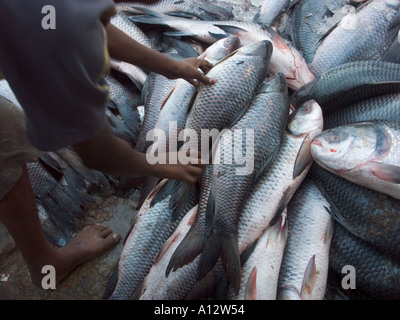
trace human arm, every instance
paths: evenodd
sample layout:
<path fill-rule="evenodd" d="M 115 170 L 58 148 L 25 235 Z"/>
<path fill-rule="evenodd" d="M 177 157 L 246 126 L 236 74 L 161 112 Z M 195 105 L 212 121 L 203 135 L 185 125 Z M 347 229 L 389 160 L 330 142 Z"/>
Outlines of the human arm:
<path fill-rule="evenodd" d="M 192 184 L 198 180 L 202 172 L 202 167 L 198 165 L 166 164 L 149 164 L 145 153 L 141 153 L 132 148 L 128 143 L 114 135 L 108 123 L 107 123 L 99 134 L 92 138 L 80 143 L 73 145 L 74 149 L 79 155 L 86 166 L 100 171 L 119 176 L 151 176 L 161 178 L 168 178 L 182 180 L 186 181 Z"/>
<path fill-rule="evenodd" d="M 182 78 L 194 85 L 197 86 L 199 81 L 205 84 L 213 84 L 215 81 L 204 75 L 214 66 L 205 59 L 189 58 L 182 60 L 174 60 L 159 52 L 146 47 L 131 38 L 110 23 L 107 23 L 106 28 L 108 43 L 108 49 L 111 57 L 117 60 L 123 61 L 140 67 L 147 70 L 160 74 L 170 79 Z M 200 71 L 198 69 L 202 70 L 204 74 Z"/>

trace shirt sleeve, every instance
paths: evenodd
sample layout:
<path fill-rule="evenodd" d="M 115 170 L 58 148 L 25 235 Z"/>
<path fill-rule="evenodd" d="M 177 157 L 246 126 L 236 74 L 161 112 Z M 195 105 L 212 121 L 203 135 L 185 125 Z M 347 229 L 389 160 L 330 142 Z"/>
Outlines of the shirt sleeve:
<path fill-rule="evenodd" d="M 27 135 L 33 145 L 41 151 L 53 151 L 88 139 L 99 133 L 106 123 L 105 105 L 109 98 L 109 91 L 103 78 L 109 71 L 109 60 L 106 35 L 104 24 L 115 12 L 114 2 L 110 0 L 37 0 L 33 1 L 17 0 L 1 0 L 0 5 L 0 30 L 8 30 L 0 33 L 0 68 L 25 112 L 27 120 Z M 43 19 L 53 19 L 54 29 L 43 28 L 42 23 Z M 54 8 L 53 12 L 42 12 L 42 8 L 49 5 Z"/>

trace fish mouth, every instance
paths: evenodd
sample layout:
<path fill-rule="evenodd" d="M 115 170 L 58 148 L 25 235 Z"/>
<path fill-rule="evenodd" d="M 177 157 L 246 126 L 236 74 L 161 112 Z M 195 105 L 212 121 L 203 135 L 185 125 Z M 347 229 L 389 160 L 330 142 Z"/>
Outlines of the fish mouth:
<path fill-rule="evenodd" d="M 323 146 L 321 142 L 317 139 L 314 139 L 311 144 L 317 146 L 322 147 Z"/>

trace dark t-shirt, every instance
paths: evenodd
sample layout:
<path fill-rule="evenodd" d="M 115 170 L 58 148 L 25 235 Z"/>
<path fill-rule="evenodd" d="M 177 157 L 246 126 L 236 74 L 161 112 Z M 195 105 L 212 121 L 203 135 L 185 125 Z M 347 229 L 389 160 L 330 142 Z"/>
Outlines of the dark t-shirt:
<path fill-rule="evenodd" d="M 109 72 L 109 61 L 104 24 L 116 11 L 113 0 L 0 0 L 0 69 L 24 109 L 27 119 L 27 135 L 33 145 L 41 151 L 53 151 L 88 139 L 99 133 L 106 123 L 105 105 L 109 97 L 108 87 L 104 84 L 104 76 Z"/>

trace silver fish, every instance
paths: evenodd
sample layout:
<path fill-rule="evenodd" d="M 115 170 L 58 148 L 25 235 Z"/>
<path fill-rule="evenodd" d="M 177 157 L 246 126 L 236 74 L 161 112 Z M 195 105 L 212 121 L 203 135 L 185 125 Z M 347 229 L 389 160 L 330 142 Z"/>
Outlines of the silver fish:
<path fill-rule="evenodd" d="M 255 15 L 254 21 L 258 23 L 270 26 L 277 19 L 279 15 L 285 12 L 292 6 L 296 4 L 300 0 L 264 0 L 262 3 L 259 14 Z"/>
<path fill-rule="evenodd" d="M 257 241 L 253 250 L 249 258 L 244 263 L 242 267 L 240 291 L 238 295 L 229 297 L 229 299 L 242 300 L 276 300 L 278 285 L 278 279 L 285 247 L 287 242 L 288 230 L 286 208 L 281 216 L 274 225 L 270 226 L 261 236 Z"/>
<path fill-rule="evenodd" d="M 110 299 L 113 300 L 122 300 L 129 299 L 131 296 L 140 286 L 153 264 L 156 256 L 164 242 L 168 239 L 175 230 L 183 216 L 198 202 L 195 188 L 188 202 L 188 207 L 184 208 L 181 215 L 171 222 L 171 213 L 168 207 L 169 198 L 167 198 L 150 208 L 150 203 L 155 194 L 159 191 L 166 180 L 163 180 L 149 195 L 137 214 L 135 224 L 126 240 L 123 248 L 118 266 L 118 280 Z"/>
<path fill-rule="evenodd" d="M 270 63 L 270 73 L 275 74 L 279 72 L 285 74 L 287 81 L 289 87 L 295 90 L 314 79 L 314 76 L 309 69 L 304 59 L 298 50 L 292 46 L 274 30 L 268 27 L 263 27 L 257 23 L 241 21 L 202 21 L 184 18 L 166 16 L 151 12 L 148 16 L 131 18 L 132 20 L 143 23 L 166 25 L 175 30 L 174 32 L 166 32 L 165 34 L 172 36 L 190 36 L 209 44 L 213 43 L 222 37 L 235 36 L 240 39 L 241 45 L 244 46 L 266 40 L 271 42 L 273 46 L 273 50 Z"/>
<path fill-rule="evenodd" d="M 325 131 L 315 138 L 312 143 L 311 150 L 313 157 L 317 163 L 329 171 L 352 182 L 391 196 L 400 200 L 400 121 L 383 121 L 360 122 L 337 127 Z"/>
<path fill-rule="evenodd" d="M 183 300 L 194 284 L 195 279 L 191 280 L 189 277 L 189 286 L 185 286 L 185 277 L 181 277 L 185 273 L 185 269 L 178 273 L 172 273 L 166 276 L 166 268 L 174 251 L 190 229 L 194 221 L 197 211 L 198 206 L 196 205 L 184 216 L 174 232 L 163 245 L 156 257 L 154 263 L 142 284 L 138 293 L 135 293 L 140 300 Z"/>
<path fill-rule="evenodd" d="M 310 149 L 310 145 L 312 138 L 321 132 L 323 126 L 322 111 L 319 105 L 314 101 L 309 101 L 302 106 L 299 111 L 292 113 L 278 153 L 270 169 L 264 175 L 260 177 L 246 201 L 238 226 L 238 240 L 239 252 L 242 253 L 252 243 L 258 239 L 274 219 L 275 216 L 280 214 L 287 205 L 296 190 L 304 179 L 311 166 L 312 160 Z"/>
<path fill-rule="evenodd" d="M 242 212 L 243 205 L 255 182 L 262 175 L 268 171 L 277 154 L 289 115 L 289 107 L 286 80 L 284 74 L 277 74 L 274 78 L 265 80 L 252 100 L 250 106 L 244 115 L 230 130 L 223 133 L 221 139 L 216 147 L 215 157 L 219 162 L 213 164 L 213 178 L 211 195 L 215 210 L 213 217 L 212 230 L 201 256 L 199 270 L 200 279 L 208 273 L 220 257 L 231 283 L 235 289 L 239 291 L 240 275 L 240 265 L 237 241 L 237 225 Z M 253 162 L 250 167 L 247 162 L 244 169 L 237 159 L 235 153 L 243 154 L 243 150 L 252 157 L 245 160 Z M 235 138 L 237 132 L 243 132 L 242 136 Z M 253 140 L 252 147 L 248 143 L 249 138 Z M 253 136 L 248 137 L 250 129 Z"/>
<path fill-rule="evenodd" d="M 335 29 L 331 31 L 318 48 L 311 64 L 310 69 L 316 77 L 339 65 L 350 62 L 365 60 L 377 60 L 381 58 L 384 53 L 392 43 L 398 32 L 400 27 L 399 13 L 400 4 L 400 0 L 374 0 L 354 12 L 349 14 L 342 19 Z"/>
<path fill-rule="evenodd" d="M 279 278 L 278 299 L 283 300 L 296 300 L 300 299 L 307 300 L 323 300 L 327 285 L 330 246 L 333 233 L 333 217 L 331 214 L 331 207 L 329 203 L 315 184 L 310 178 L 306 178 L 293 196 L 288 206 L 288 238 L 282 262 Z"/>

